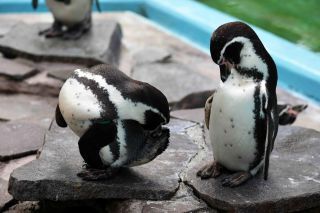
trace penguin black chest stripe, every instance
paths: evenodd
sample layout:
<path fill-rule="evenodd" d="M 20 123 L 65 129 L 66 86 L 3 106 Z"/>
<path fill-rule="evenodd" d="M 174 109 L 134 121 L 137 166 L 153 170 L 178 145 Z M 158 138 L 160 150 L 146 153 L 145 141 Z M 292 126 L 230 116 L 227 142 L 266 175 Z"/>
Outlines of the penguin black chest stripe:
<path fill-rule="evenodd" d="M 79 69 L 75 71 L 75 75 L 79 77 L 80 78 L 85 78 L 92 81 L 96 82 L 98 89 L 106 91 L 109 95 L 109 101 L 114 105 L 117 112 L 118 117 L 124 119 L 130 119 L 138 121 L 141 124 L 145 124 L 145 112 L 149 110 L 154 112 L 158 114 L 161 114 L 158 109 L 154 108 L 143 103 L 138 102 L 134 102 L 130 99 L 129 98 L 125 98 L 121 92 L 113 85 L 107 83 L 105 78 L 104 77 L 100 75 L 87 72 L 86 72 Z"/>
<path fill-rule="evenodd" d="M 99 104 L 102 109 L 101 113 L 100 111 L 101 117 L 102 118 L 116 119 L 118 118 L 117 113 L 117 111 L 114 105 L 109 99 L 109 95 L 107 91 L 99 87 L 98 83 L 93 80 L 88 79 L 83 77 L 80 77 L 76 75 L 75 75 L 72 77 L 78 81 L 78 82 L 82 84 L 96 96 L 98 102 L 95 104 Z"/>

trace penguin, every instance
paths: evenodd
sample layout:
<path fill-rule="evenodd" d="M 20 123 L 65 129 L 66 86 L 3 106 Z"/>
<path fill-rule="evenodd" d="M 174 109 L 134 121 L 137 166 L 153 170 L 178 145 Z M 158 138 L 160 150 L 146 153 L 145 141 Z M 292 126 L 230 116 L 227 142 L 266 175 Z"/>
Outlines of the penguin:
<path fill-rule="evenodd" d="M 90 30 L 91 26 L 91 14 L 92 0 L 46 0 L 46 4 L 49 9 L 53 15 L 54 19 L 54 22 L 50 28 L 40 31 L 38 35 L 44 35 L 46 38 L 61 37 L 64 39 L 68 39 L 73 40 L 80 38 L 84 34 Z M 38 0 L 32 0 L 32 5 L 35 10 L 38 6 Z M 98 10 L 100 11 L 100 5 L 98 0 L 96 0 L 96 5 Z M 64 26 L 66 29 L 65 31 Z"/>
<path fill-rule="evenodd" d="M 112 177 L 122 167 L 131 167 L 141 165 L 150 162 L 165 150 L 169 143 L 170 134 L 169 129 L 163 126 L 170 121 L 169 107 L 167 99 L 164 94 L 154 87 L 146 83 L 134 80 L 129 77 L 111 65 L 103 64 L 87 69 L 79 69 L 75 70 L 72 76 L 66 80 L 59 93 L 59 101 L 56 110 L 56 122 L 61 127 L 69 127 L 79 138 L 78 144 L 80 153 L 86 164 L 86 168 L 77 175 L 85 180 L 102 180 Z"/>
<path fill-rule="evenodd" d="M 276 86 L 277 86 L 277 69 L 273 60 L 252 28 L 246 24 L 241 22 L 231 22 L 220 26 L 216 29 L 211 38 L 210 48 L 211 56 L 214 62 L 220 66 L 220 72 L 222 81 L 220 86 L 213 95 L 207 100 L 205 108 L 205 117 L 206 125 L 208 129 L 213 151 L 214 161 L 206 165 L 197 172 L 197 175 L 203 179 L 212 177 L 215 178 L 222 174 L 223 168 L 234 173 L 221 180 L 223 186 L 234 187 L 241 185 L 254 176 L 263 168 L 265 181 L 268 177 L 269 161 L 270 156 L 278 130 L 278 120 Z"/>

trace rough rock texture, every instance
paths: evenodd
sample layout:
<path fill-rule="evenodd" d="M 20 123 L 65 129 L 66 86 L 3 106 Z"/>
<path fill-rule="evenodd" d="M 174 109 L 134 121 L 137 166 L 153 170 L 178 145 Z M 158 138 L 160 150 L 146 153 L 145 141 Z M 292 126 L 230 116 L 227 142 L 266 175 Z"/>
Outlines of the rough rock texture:
<path fill-rule="evenodd" d="M 302 210 L 320 206 L 320 142 L 320 133 L 313 130 L 297 127 L 281 127 L 279 131 L 275 147 L 271 157 L 268 181 L 264 181 L 261 174 L 250 180 L 245 184 L 236 188 L 222 187 L 221 180 L 225 175 L 216 179 L 202 180 L 196 176 L 196 171 L 207 162 L 212 159 L 212 154 L 206 153 L 202 155 L 202 160 L 198 160 L 193 162 L 184 178 L 185 183 L 193 188 L 196 195 L 207 202 L 211 206 L 218 209 L 233 211 L 248 212 L 286 212 Z"/>
<path fill-rule="evenodd" d="M 15 199 L 22 200 L 41 200 L 45 199 L 57 201 L 72 200 L 78 200 L 104 198 L 119 198 L 126 199 L 130 198 L 152 200 L 159 200 L 168 199 L 174 195 L 179 186 L 179 174 L 184 169 L 191 158 L 197 151 L 197 147 L 187 135 L 172 130 L 170 139 L 171 143 L 166 151 L 150 163 L 130 169 L 124 169 L 115 177 L 107 181 L 99 182 L 90 182 L 81 180 L 76 174 L 81 171 L 83 162 L 79 153 L 77 144 L 78 138 L 68 129 L 63 129 L 54 125 L 50 131 L 46 136 L 46 142 L 42 153 L 39 159 L 16 170 L 11 174 L 9 191 Z M 181 121 L 181 126 L 184 127 L 188 122 Z"/>
<path fill-rule="evenodd" d="M 7 204 L 11 201 L 12 201 L 12 197 L 7 191 L 8 185 L 8 181 L 6 181 L 0 178 L 0 212 L 2 212 L 2 210 L 5 206 Z"/>
<path fill-rule="evenodd" d="M 12 120 L 21 119 L 34 116 L 49 116 L 53 117 L 57 101 L 55 98 L 43 97 L 32 95 L 24 95 L 21 94 L 17 95 L 0 95 L 0 120 Z"/>
<path fill-rule="evenodd" d="M 1 134 L 0 142 L 1 146 L 0 153 L 0 161 L 7 161 L 7 160 L 24 156 L 36 153 L 36 151 L 42 147 L 44 139 L 45 133 L 47 129 L 39 125 L 23 122 L 16 121 L 13 121 L 1 124 L 0 125 L 0 136 Z"/>
<path fill-rule="evenodd" d="M 16 61 L 0 57 L 0 75 L 3 76 L 4 76 L 10 79 L 17 80 L 22 80 L 35 74 L 38 72 L 34 67 L 26 65 L 26 64 L 16 62 Z"/>
<path fill-rule="evenodd" d="M 31 25 L 23 23 L 20 23 L 16 25 L 6 34 L 0 39 L 0 52 L 9 57 L 15 57 L 17 56 L 27 58 L 36 61 L 44 61 L 42 60 L 50 61 L 71 62 L 84 64 L 89 66 L 101 63 L 106 63 L 117 64 L 119 54 L 122 35 L 120 25 L 114 21 L 107 21 L 99 22 L 95 21 L 91 31 L 79 39 L 74 41 L 68 41 L 57 38 L 58 39 L 47 39 L 38 36 L 38 32 L 50 26 L 50 24 L 35 24 Z"/>
<path fill-rule="evenodd" d="M 134 66 L 132 73 L 132 77 L 137 80 L 143 81 L 149 83 L 157 88 L 163 92 L 167 97 L 169 102 L 177 101 L 186 95 L 193 92 L 212 89 L 214 86 L 212 81 L 203 75 L 195 72 L 189 67 L 185 65 L 178 63 L 172 62 L 174 63 L 159 63 L 145 64 Z"/>

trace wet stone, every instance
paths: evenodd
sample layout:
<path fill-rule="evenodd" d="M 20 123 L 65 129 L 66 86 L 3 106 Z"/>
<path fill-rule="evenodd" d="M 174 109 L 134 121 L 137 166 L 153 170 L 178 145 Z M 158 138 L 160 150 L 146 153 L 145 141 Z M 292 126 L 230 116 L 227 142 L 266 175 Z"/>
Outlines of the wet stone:
<path fill-rule="evenodd" d="M 35 74 L 38 72 L 35 67 L 30 66 L 22 63 L 19 63 L 13 60 L 0 57 L 0 75 L 3 76 L 4 76 L 10 79 L 17 80 L 22 80 Z"/>
<path fill-rule="evenodd" d="M 94 22 L 91 31 L 77 40 L 64 40 L 60 38 L 48 39 L 38 36 L 38 31 L 48 28 L 51 24 L 38 23 L 30 24 L 20 23 L 16 25 L 4 36 L 0 40 L 0 52 L 7 56 L 14 57 L 20 57 L 30 59 L 34 61 L 55 61 L 84 64 L 90 66 L 97 64 L 104 63 L 118 64 L 118 60 L 122 35 L 120 26 L 116 21 L 107 20 L 109 21 Z"/>
<path fill-rule="evenodd" d="M 97 182 L 84 181 L 76 175 L 82 170 L 83 160 L 80 155 L 77 142 L 79 138 L 67 128 L 59 128 L 55 123 L 52 128 L 46 136 L 46 141 L 42 152 L 39 159 L 17 169 L 11 174 L 9 191 L 16 200 L 50 200 L 57 201 L 95 199 L 101 198 L 106 199 L 112 198 L 125 199 L 160 200 L 170 199 L 175 193 L 179 186 L 179 175 L 197 151 L 197 147 L 187 135 L 179 135 L 175 131 L 171 130 L 170 144 L 167 150 L 150 163 L 137 167 L 123 169 L 113 178 L 105 181 Z"/>
<path fill-rule="evenodd" d="M 154 63 L 152 64 L 145 64 L 134 66 L 132 73 L 132 77 L 137 80 L 143 81 L 148 83 L 154 86 L 163 92 L 166 96 L 169 102 L 173 102 L 178 101 L 185 96 L 190 93 L 200 91 L 212 89 L 212 80 L 203 75 L 196 72 L 185 65 L 177 63 Z"/>
<path fill-rule="evenodd" d="M 0 124 L 0 136 L 1 134 L 0 142 L 1 146 L 0 153 L 0 161 L 3 161 L 28 155 L 35 153 L 43 145 L 46 129 L 39 125 L 24 122 L 14 121 L 9 122 Z"/>
<path fill-rule="evenodd" d="M 221 181 L 227 175 L 225 174 L 215 179 L 202 180 L 196 176 L 196 171 L 213 157 L 211 153 L 206 153 L 202 159 L 192 163 L 188 171 L 185 179 L 185 183 L 193 188 L 196 195 L 207 202 L 211 207 L 223 210 L 242 212 L 287 212 L 300 211 L 312 208 L 320 207 L 320 133 L 310 129 L 289 126 L 287 127 L 280 127 L 277 139 L 276 138 L 275 148 L 272 153 L 270 163 L 268 181 L 264 180 L 261 172 L 255 177 L 239 187 L 233 188 L 223 187 Z"/>

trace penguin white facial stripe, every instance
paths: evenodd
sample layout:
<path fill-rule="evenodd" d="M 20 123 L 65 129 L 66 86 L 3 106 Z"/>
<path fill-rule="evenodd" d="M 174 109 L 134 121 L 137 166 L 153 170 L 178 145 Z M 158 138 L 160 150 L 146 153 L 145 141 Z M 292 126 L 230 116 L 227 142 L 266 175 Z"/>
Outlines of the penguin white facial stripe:
<path fill-rule="evenodd" d="M 126 139 L 126 135 L 123 123 L 122 121 L 119 121 L 117 127 L 117 140 L 119 144 L 119 158 L 114 162 L 112 164 L 113 167 L 118 167 L 124 164 L 127 160 L 127 156 Z"/>
<path fill-rule="evenodd" d="M 99 155 L 103 163 L 103 164 L 108 165 L 110 165 L 113 161 L 113 155 L 110 149 L 110 146 L 109 145 L 104 147 L 99 151 Z"/>
<path fill-rule="evenodd" d="M 118 111 L 118 116 L 122 118 L 130 119 L 135 120 L 142 124 L 145 124 L 145 113 L 148 109 L 158 114 L 162 114 L 158 110 L 152 107 L 139 102 L 135 103 L 129 99 L 123 97 L 121 93 L 117 88 L 112 85 L 109 85 L 101 75 L 98 75 L 87 72 L 85 72 L 79 69 L 77 69 L 76 71 L 75 69 L 75 74 L 80 77 L 82 77 L 95 81 L 99 86 L 107 91 L 109 95 L 109 99 L 114 105 Z"/>
<path fill-rule="evenodd" d="M 263 74 L 265 80 L 268 76 L 268 68 L 266 64 L 261 58 L 261 57 L 257 55 L 254 48 L 252 43 L 248 38 L 242 37 L 236 37 L 230 41 L 225 45 L 221 51 L 219 61 L 221 61 L 223 57 L 225 51 L 228 46 L 232 43 L 237 42 L 241 42 L 243 45 L 242 49 L 240 53 L 241 58 L 239 66 L 244 68 L 251 69 L 256 69 Z"/>

